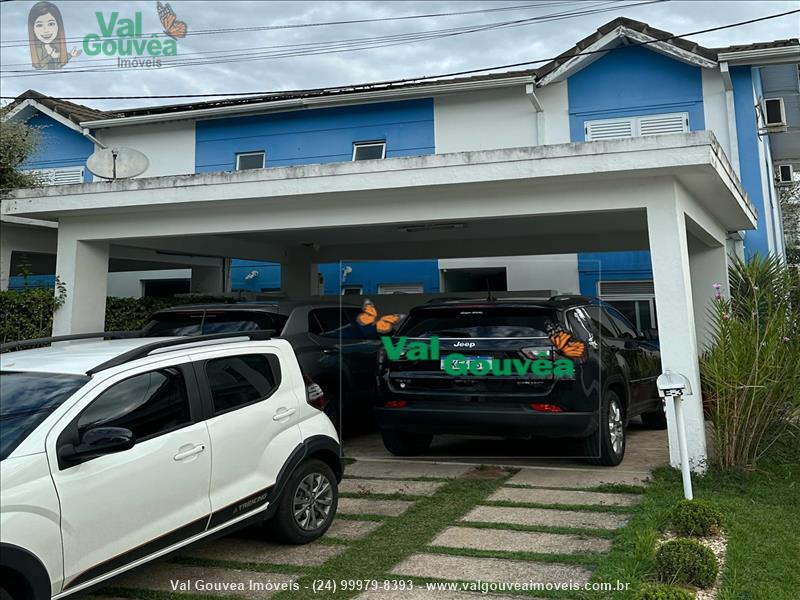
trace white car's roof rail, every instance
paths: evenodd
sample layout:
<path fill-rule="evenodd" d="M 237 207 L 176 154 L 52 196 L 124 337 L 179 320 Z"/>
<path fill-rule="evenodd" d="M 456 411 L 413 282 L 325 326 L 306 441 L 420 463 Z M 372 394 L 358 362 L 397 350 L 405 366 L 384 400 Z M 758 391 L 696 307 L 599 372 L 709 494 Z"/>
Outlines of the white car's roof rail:
<path fill-rule="evenodd" d="M 100 332 L 64 335 L 29 339 L 4 343 L 0 345 L 0 352 L 7 352 L 49 344 L 60 342 L 96 339 L 106 340 L 117 339 L 126 339 L 142 337 L 142 331 L 106 331 Z"/>

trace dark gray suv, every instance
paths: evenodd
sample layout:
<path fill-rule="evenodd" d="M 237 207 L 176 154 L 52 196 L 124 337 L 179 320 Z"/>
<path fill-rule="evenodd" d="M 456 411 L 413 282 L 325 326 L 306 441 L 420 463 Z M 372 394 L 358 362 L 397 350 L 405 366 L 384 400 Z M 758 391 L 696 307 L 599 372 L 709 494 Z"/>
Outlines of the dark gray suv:
<path fill-rule="evenodd" d="M 278 335 L 290 342 L 296 354 L 304 375 L 322 388 L 327 404 L 325 411 L 336 425 L 341 436 L 345 422 L 348 433 L 362 430 L 372 424 L 372 407 L 376 390 L 376 361 L 380 342 L 374 327 L 363 327 L 356 322 L 361 307 L 332 301 L 303 302 L 278 300 L 273 302 L 189 305 L 163 310 L 152 315 L 144 330 L 145 336 L 178 336 L 261 330 L 275 330 Z"/>

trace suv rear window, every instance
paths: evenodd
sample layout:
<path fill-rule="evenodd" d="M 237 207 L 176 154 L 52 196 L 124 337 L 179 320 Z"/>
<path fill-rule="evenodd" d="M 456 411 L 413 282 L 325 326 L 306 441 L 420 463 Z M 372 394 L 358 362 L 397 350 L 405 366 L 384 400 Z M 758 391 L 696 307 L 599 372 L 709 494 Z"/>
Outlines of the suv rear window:
<path fill-rule="evenodd" d="M 504 307 L 465 307 L 417 309 L 411 313 L 399 331 L 397 335 L 422 338 L 434 336 L 460 338 L 546 337 L 546 321 L 556 321 L 555 311 L 546 308 Z"/>
<path fill-rule="evenodd" d="M 275 313 L 248 311 L 222 310 L 193 310 L 191 311 L 178 311 L 155 314 L 144 328 L 144 335 L 149 336 L 182 336 L 274 329 L 279 335 L 286 321 L 286 317 Z"/>
<path fill-rule="evenodd" d="M 90 379 L 84 376 L 31 372 L 13 372 L 5 371 L 0 374 L 0 460 L 4 459 L 52 412 Z"/>

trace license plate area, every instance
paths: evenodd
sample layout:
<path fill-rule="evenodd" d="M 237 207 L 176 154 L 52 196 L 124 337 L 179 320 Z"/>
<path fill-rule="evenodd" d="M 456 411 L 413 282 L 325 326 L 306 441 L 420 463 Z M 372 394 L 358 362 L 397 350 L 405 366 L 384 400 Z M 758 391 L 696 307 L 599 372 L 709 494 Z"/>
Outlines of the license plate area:
<path fill-rule="evenodd" d="M 467 356 L 463 359 L 454 359 L 444 358 L 440 360 L 440 370 L 444 371 L 448 362 L 449 362 L 451 370 L 464 372 L 468 370 L 471 365 L 475 364 L 477 369 L 483 370 L 487 372 L 492 369 L 493 361 L 493 357 L 489 356 Z"/>

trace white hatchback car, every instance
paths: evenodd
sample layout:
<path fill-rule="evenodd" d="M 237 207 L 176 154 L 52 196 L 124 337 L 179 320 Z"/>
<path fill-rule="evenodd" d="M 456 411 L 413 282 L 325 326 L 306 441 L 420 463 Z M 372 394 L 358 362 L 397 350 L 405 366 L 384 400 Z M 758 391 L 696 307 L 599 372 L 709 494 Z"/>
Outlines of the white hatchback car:
<path fill-rule="evenodd" d="M 335 515 L 343 466 L 337 433 L 322 409 L 324 402 L 320 388 L 303 376 L 290 344 L 255 332 L 181 338 L 149 338 L 66 341 L 48 347 L 5 353 L 0 362 L 0 600 L 38 600 L 64 597 L 90 588 L 142 563 L 171 553 L 195 541 L 262 520 L 273 535 L 289 543 L 308 543 L 325 533 Z"/>

